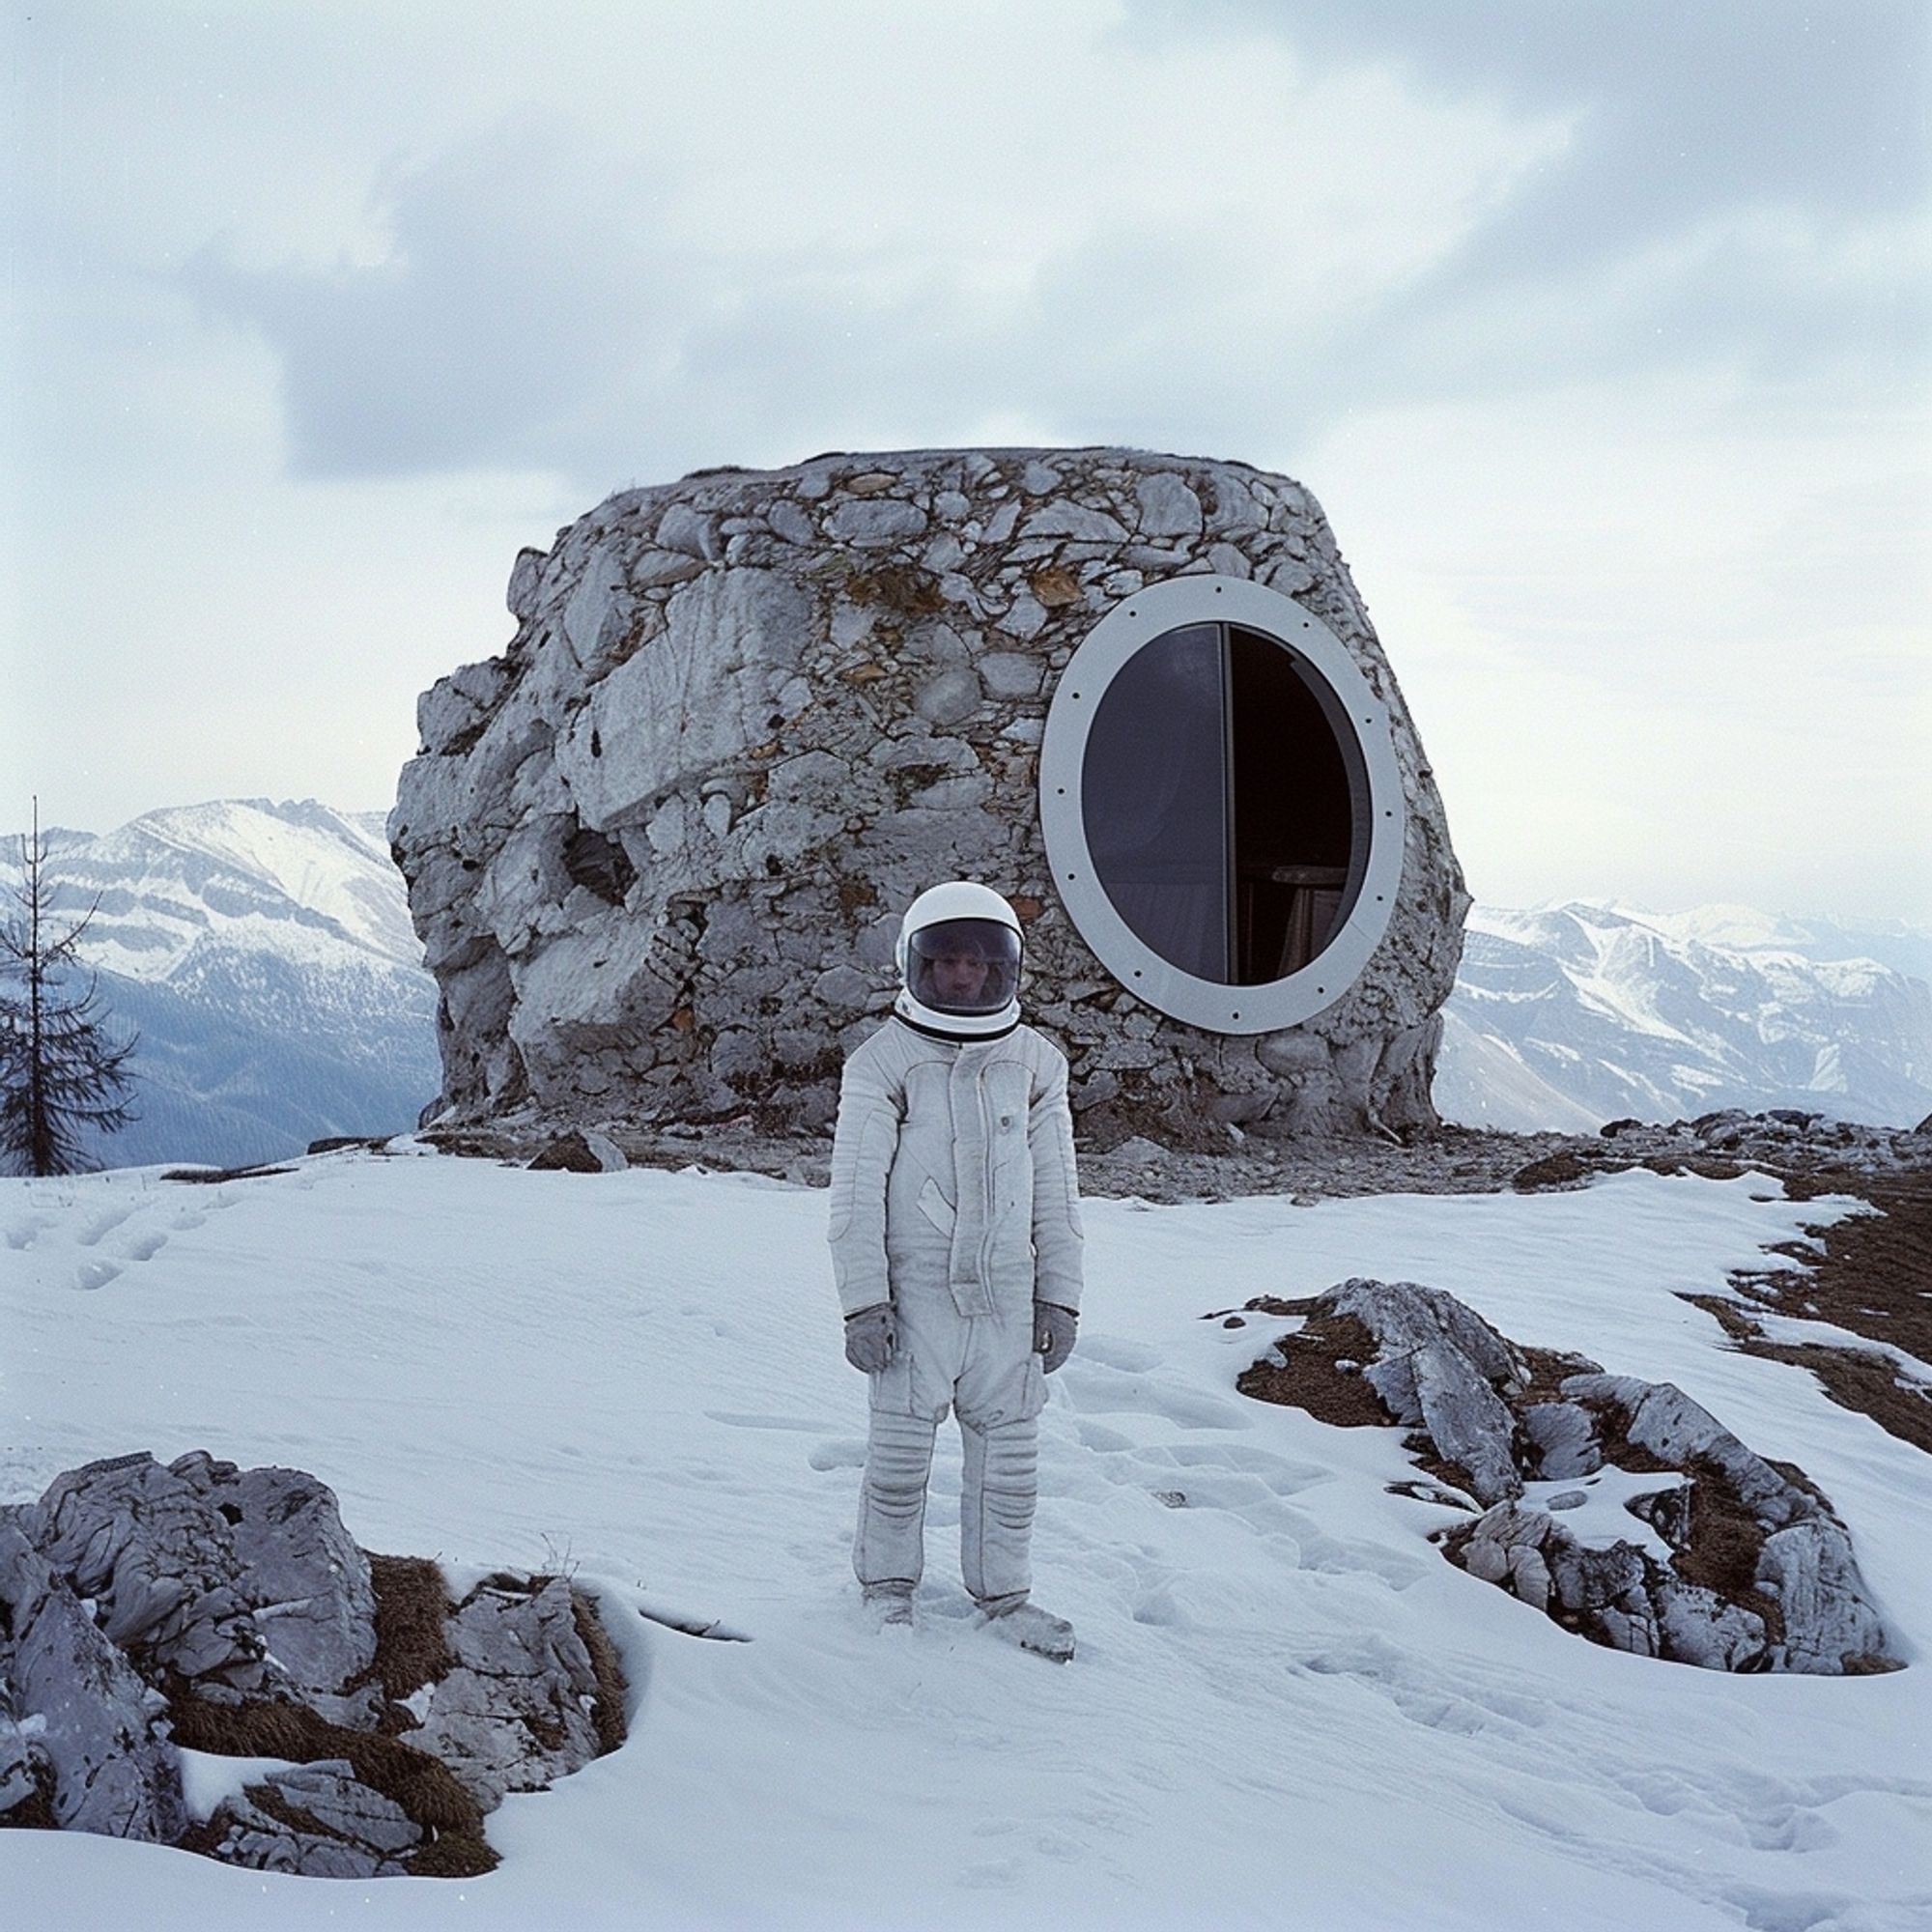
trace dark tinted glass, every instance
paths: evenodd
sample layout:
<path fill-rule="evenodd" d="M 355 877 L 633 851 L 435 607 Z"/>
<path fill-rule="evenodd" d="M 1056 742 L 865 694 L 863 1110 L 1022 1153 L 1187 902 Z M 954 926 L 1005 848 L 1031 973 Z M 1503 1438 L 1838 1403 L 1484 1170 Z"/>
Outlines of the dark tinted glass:
<path fill-rule="evenodd" d="M 908 984 L 913 996 L 931 1010 L 961 1015 L 996 1012 L 1009 1004 L 1016 992 L 1021 951 L 1019 935 L 998 921 L 969 919 L 944 922 L 916 930 L 909 941 Z"/>
<path fill-rule="evenodd" d="M 1089 734 L 1082 779 L 1085 831 L 1099 881 L 1122 920 L 1153 952 L 1200 978 L 1226 983 L 1231 980 L 1231 898 L 1225 661 L 1220 625 L 1205 624 L 1169 631 L 1139 649 L 1108 684 Z"/>
<path fill-rule="evenodd" d="M 1356 737 L 1334 692 L 1288 644 L 1244 627 L 1204 623 L 1164 633 L 1134 654 L 1109 683 L 1089 734 L 1081 782 L 1085 828 L 1097 877 L 1122 919 L 1150 949 L 1182 970 L 1222 984 L 1264 984 L 1286 978 L 1317 957 L 1350 915 L 1366 867 L 1370 828 L 1367 777 Z"/>
<path fill-rule="evenodd" d="M 1235 979 L 1241 983 L 1264 983 L 1286 977 L 1317 956 L 1349 915 L 1366 864 L 1369 821 L 1367 781 L 1356 739 L 1332 690 L 1290 648 L 1261 633 L 1231 626 L 1229 643 L 1237 937 Z"/>

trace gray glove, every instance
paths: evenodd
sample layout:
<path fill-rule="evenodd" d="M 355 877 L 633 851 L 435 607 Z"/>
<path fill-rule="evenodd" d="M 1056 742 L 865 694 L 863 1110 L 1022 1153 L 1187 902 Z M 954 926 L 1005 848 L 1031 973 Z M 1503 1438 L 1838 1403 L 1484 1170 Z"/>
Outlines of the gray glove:
<path fill-rule="evenodd" d="M 1062 1367 L 1073 1350 L 1078 1321 L 1077 1311 L 1047 1302 L 1035 1302 L 1036 1329 L 1035 1349 L 1043 1356 L 1042 1373 L 1049 1376 Z"/>
<path fill-rule="evenodd" d="M 895 1323 L 891 1302 L 882 1302 L 858 1311 L 845 1318 L 844 1354 L 849 1364 L 863 1373 L 875 1374 L 885 1371 L 891 1360 L 895 1347 Z"/>

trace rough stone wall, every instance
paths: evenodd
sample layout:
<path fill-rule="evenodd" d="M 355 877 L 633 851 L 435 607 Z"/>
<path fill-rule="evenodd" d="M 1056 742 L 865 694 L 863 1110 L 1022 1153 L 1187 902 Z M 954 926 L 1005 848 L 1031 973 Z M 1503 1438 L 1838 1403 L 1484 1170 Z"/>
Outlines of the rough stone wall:
<path fill-rule="evenodd" d="M 1320 507 L 1296 482 L 1236 464 L 1090 448 L 827 455 L 781 471 L 716 470 L 614 496 L 515 564 L 507 599 L 519 629 L 502 656 L 454 671 L 419 700 L 420 754 L 404 769 L 389 833 L 441 999 L 442 1115 L 475 1120 L 527 1105 L 573 1122 L 757 1116 L 776 1124 L 822 1125 L 833 1116 L 840 1061 L 890 1006 L 898 915 L 920 889 L 950 876 L 980 878 L 1011 897 L 1028 928 L 1027 1014 L 1067 1050 L 1084 1133 L 1104 1144 L 1135 1130 L 1180 1141 L 1232 1123 L 1265 1132 L 1355 1132 L 1434 1125 L 1429 1086 L 1467 902 L 1434 782 L 1406 710 Z M 1388 709 L 1409 807 L 1402 885 L 1388 934 L 1349 994 L 1305 1025 L 1256 1037 L 1216 1037 L 1164 1017 L 1124 991 L 1083 944 L 1052 889 L 1037 809 L 1037 750 L 1057 676 L 1100 615 L 1149 582 L 1204 571 L 1254 579 L 1297 599 L 1330 624 Z"/>

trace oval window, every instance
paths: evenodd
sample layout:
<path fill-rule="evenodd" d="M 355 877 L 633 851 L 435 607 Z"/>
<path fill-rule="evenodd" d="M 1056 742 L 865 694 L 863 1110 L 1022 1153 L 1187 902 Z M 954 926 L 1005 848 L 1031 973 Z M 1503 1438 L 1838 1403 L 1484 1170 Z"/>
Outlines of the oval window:
<path fill-rule="evenodd" d="M 1300 605 L 1243 580 L 1193 576 L 1152 586 L 1103 617 L 1061 676 L 1041 751 L 1042 822 L 1056 884 L 1083 937 L 1117 978 L 1164 1012 L 1217 1031 L 1249 1034 L 1296 1023 L 1342 996 L 1385 930 L 1400 869 L 1403 813 L 1386 715 L 1339 639 Z"/>

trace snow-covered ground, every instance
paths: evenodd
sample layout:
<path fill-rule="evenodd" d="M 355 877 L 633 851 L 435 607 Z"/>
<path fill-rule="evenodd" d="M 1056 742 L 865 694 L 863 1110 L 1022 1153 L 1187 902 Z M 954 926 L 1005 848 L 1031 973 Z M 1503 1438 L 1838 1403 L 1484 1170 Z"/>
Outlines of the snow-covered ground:
<path fill-rule="evenodd" d="M 1089 1203 L 1089 1306 L 1078 1354 L 1048 1386 L 1036 1594 L 1077 1624 L 1079 1657 L 1058 1669 L 977 1632 L 956 1577 L 954 1456 L 936 1478 L 920 1631 L 875 1634 L 860 1618 L 846 1552 L 864 1428 L 863 1383 L 840 1361 L 818 1194 L 746 1176 L 532 1174 L 451 1158 L 330 1155 L 278 1177 L 188 1187 L 146 1170 L 0 1185 L 0 1500 L 28 1499 L 63 1467 L 135 1448 L 304 1466 L 327 1480 L 364 1546 L 464 1565 L 567 1566 L 603 1591 L 634 1678 L 630 1743 L 549 1793 L 511 1799 L 488 1823 L 504 1863 L 482 1881 L 273 1879 L 161 1849 L 43 1832 L 0 1833 L 0 1897 L 18 1925 L 709 1926 L 1278 1925 L 1879 1932 L 1932 1924 L 1932 1494 L 1924 1457 L 1825 1399 L 1805 1372 L 1724 1350 L 1717 1324 L 1673 1293 L 1710 1289 L 1833 1206 L 1785 1203 L 1776 1183 L 1622 1174 L 1579 1193 L 1176 1206 Z M 1835 1501 L 1909 1669 L 1873 1678 L 1727 1677 L 1595 1649 L 1444 1562 L 1424 1538 L 1448 1513 L 1383 1489 L 1408 1471 L 1391 1431 L 1344 1431 L 1236 1396 L 1234 1378 L 1288 1322 L 1204 1321 L 1259 1293 L 1304 1294 L 1352 1273 L 1417 1279 L 1453 1291 L 1520 1341 L 1588 1351 L 1612 1370 L 1676 1381 L 1764 1455 L 1798 1462 Z M 692 1638 L 630 1613 L 635 1605 L 744 1633 L 746 1644 Z"/>

